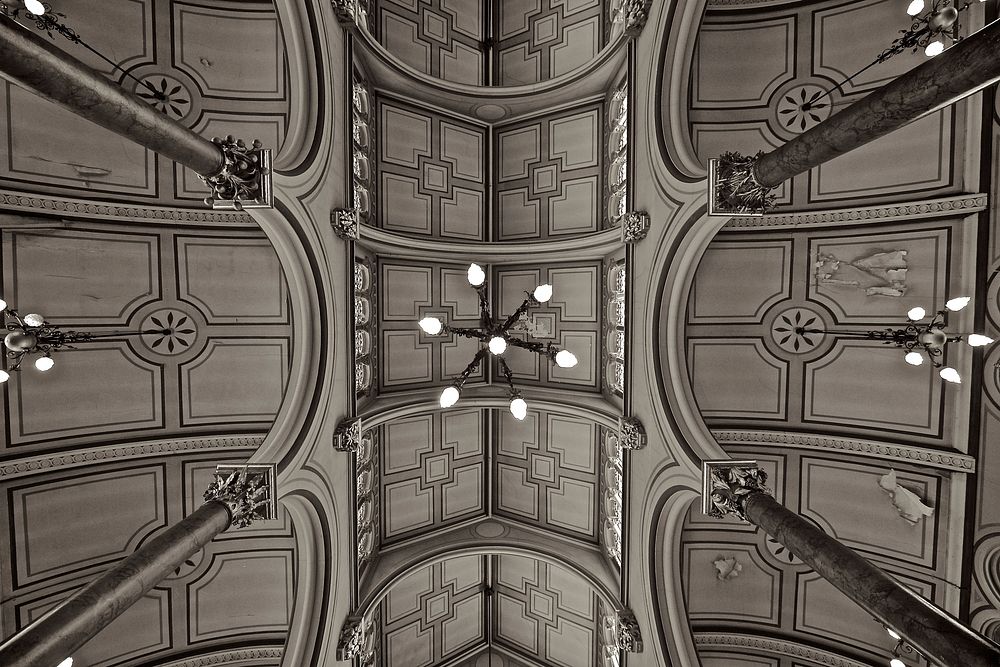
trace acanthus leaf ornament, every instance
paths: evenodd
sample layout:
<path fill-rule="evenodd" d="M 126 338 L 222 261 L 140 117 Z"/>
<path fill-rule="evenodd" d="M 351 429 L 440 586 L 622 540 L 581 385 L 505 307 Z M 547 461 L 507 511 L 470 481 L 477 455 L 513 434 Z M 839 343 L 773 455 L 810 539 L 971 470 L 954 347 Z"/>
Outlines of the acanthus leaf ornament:
<path fill-rule="evenodd" d="M 356 210 L 344 209 L 337 208 L 331 213 L 331 223 L 338 237 L 345 240 L 358 240 L 360 237 L 360 223 L 358 214 Z"/>
<path fill-rule="evenodd" d="M 709 162 L 709 215 L 745 215 L 754 216 L 763 215 L 774 203 L 776 195 L 772 194 L 773 188 L 759 183 L 754 172 L 755 165 L 763 154 L 762 151 L 749 158 L 737 152 L 727 152 Z"/>
<path fill-rule="evenodd" d="M 645 430 L 640 420 L 634 417 L 619 417 L 618 426 L 618 440 L 621 447 L 628 450 L 636 450 L 643 449 L 646 445 L 647 439 Z"/>
<path fill-rule="evenodd" d="M 362 428 L 362 422 L 360 418 L 346 419 L 339 423 L 334 432 L 334 448 L 338 451 L 352 453 L 356 453 L 361 445 L 363 429 Z"/>
<path fill-rule="evenodd" d="M 649 215 L 643 211 L 634 211 L 628 213 L 621 218 L 621 222 L 622 242 L 626 244 L 635 243 L 644 239 L 647 235 L 651 226 Z"/>
<path fill-rule="evenodd" d="M 624 26 L 624 33 L 627 37 L 634 38 L 638 37 L 645 25 L 648 19 L 651 0 L 620 0 L 618 15 Z"/>
<path fill-rule="evenodd" d="M 623 609 L 618 612 L 618 641 L 619 649 L 631 653 L 642 653 L 643 647 L 640 629 L 636 618 L 633 612 L 627 609 Z"/>
<path fill-rule="evenodd" d="M 222 502 L 228 507 L 231 515 L 231 525 L 240 528 L 248 526 L 256 520 L 270 520 L 276 518 L 276 500 L 275 487 L 276 471 L 275 466 L 254 464 L 240 465 L 225 464 L 217 466 L 214 480 L 204 493 L 204 500 Z"/>
<path fill-rule="evenodd" d="M 345 621 L 339 636 L 336 651 L 336 661 L 343 661 L 360 659 L 363 667 L 372 664 L 374 657 L 367 648 L 367 636 L 369 632 L 368 625 L 363 617 L 355 616 L 349 616 Z"/>
<path fill-rule="evenodd" d="M 772 494 L 766 485 L 767 473 L 759 468 L 756 461 L 748 460 L 703 461 L 703 485 L 702 492 L 703 512 L 708 516 L 720 519 L 729 516 L 733 516 L 745 522 L 751 523 L 746 514 L 746 501 L 754 493 Z"/>
<path fill-rule="evenodd" d="M 368 12 L 366 4 L 366 0 L 332 0 L 332 6 L 337 19 L 342 23 L 349 26 L 365 27 L 367 30 Z"/>
<path fill-rule="evenodd" d="M 207 205 L 217 210 L 242 210 L 248 208 L 273 208 L 271 161 L 271 150 L 262 148 L 262 143 L 255 139 L 249 147 L 242 139 L 236 139 L 230 135 L 224 139 L 216 137 L 211 141 L 221 150 L 223 162 L 216 174 L 198 176 L 212 191 L 212 195 L 204 200 Z"/>

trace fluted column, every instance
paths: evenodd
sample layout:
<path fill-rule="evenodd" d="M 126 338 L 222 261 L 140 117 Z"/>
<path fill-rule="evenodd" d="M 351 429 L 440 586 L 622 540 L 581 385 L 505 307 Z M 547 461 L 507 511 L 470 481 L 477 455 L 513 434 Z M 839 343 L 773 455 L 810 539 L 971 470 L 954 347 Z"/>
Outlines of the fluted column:
<path fill-rule="evenodd" d="M 789 510 L 775 500 L 766 487 L 766 474 L 756 466 L 756 461 L 709 461 L 704 463 L 703 510 L 710 516 L 720 518 L 731 515 L 756 525 L 887 627 L 893 629 L 921 653 L 940 665 L 970 667 L 995 667 L 1000 664 L 1000 646 L 973 631 L 958 620 L 897 581 L 867 560 L 799 515 Z"/>
<path fill-rule="evenodd" d="M 205 202 L 217 209 L 271 207 L 270 151 L 263 148 L 258 140 L 248 145 L 231 137 L 209 141 L 156 110 L 144 101 L 71 56 L 40 35 L 20 25 L 11 17 L 0 14 L 0 76 L 95 123 L 195 171 L 213 192 Z"/>
<path fill-rule="evenodd" d="M 219 466 L 215 481 L 205 493 L 206 503 L 186 518 L 169 528 L 62 603 L 0 645 L 0 665 L 54 667 L 93 637 L 206 544 L 233 525 L 243 527 L 258 519 L 274 518 L 274 468 L 270 466 Z"/>
<path fill-rule="evenodd" d="M 771 152 L 749 157 L 729 152 L 710 163 L 710 213 L 720 215 L 761 214 L 773 201 L 772 191 L 784 181 L 885 135 L 933 111 L 952 104 L 1000 80 L 1000 21 L 996 21 L 873 92 Z"/>

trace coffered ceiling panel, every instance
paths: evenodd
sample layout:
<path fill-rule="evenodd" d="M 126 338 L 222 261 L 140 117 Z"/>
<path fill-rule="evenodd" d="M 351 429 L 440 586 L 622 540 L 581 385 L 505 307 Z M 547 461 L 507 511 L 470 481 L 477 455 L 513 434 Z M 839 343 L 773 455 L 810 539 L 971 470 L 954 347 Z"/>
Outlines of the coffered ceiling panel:
<path fill-rule="evenodd" d="M 377 0 L 375 30 L 380 41 L 390 53 L 418 71 L 449 81 L 477 85 L 483 84 L 486 59 L 482 49 L 485 3 L 473 0 Z"/>
<path fill-rule="evenodd" d="M 52 10 L 67 14 L 63 22 L 81 35 L 83 40 L 129 73 L 116 70 L 85 48 L 55 35 L 53 42 L 59 48 L 146 99 L 160 111 L 207 138 L 232 134 L 249 142 L 257 137 L 277 154 L 284 137 L 289 109 L 284 45 L 271 1 L 238 2 L 223 0 L 118 0 L 112 3 L 95 0 L 54 1 Z M 0 119 L 0 185 L 11 189 L 79 197 L 200 207 L 207 192 L 195 174 L 6 81 L 0 87 L 0 102 L 9 112 Z M 239 52 L 228 47 L 240 42 Z"/>

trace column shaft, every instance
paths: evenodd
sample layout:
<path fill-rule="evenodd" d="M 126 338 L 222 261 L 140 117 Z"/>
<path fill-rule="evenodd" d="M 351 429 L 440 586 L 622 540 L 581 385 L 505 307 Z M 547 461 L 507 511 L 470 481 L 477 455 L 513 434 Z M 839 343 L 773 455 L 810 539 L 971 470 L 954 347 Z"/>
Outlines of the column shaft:
<path fill-rule="evenodd" d="M 69 56 L 45 38 L 20 26 L 11 18 L 0 14 L 0 76 L 64 107 L 173 161 L 180 163 L 203 176 L 215 176 L 225 164 L 223 154 L 219 147 L 157 111 L 143 100 L 127 92 L 104 76 Z"/>
<path fill-rule="evenodd" d="M 217 535 L 227 529 L 231 521 L 230 509 L 222 501 L 210 500 L 183 520 L 169 528 L 64 602 L 0 645 L 0 665 L 54 667 L 89 640 Z"/>
<path fill-rule="evenodd" d="M 797 175 L 897 129 L 932 111 L 954 103 L 1000 79 L 1000 21 L 995 21 L 983 29 L 840 111 L 823 122 L 769 153 L 762 155 L 754 165 L 753 173 L 760 186 L 772 188 Z"/>
<path fill-rule="evenodd" d="M 747 517 L 878 620 L 897 631 L 918 650 L 936 663 L 953 667 L 995 667 L 1000 664 L 1000 647 L 967 627 L 956 619 L 896 581 L 873 564 L 782 505 L 766 493 L 754 492 L 747 497 L 744 508 Z"/>

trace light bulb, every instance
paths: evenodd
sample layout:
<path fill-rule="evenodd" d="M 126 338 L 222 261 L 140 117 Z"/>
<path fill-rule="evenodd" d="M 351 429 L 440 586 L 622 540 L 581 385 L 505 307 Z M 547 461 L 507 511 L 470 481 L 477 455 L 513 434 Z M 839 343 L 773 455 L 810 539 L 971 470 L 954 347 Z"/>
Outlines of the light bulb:
<path fill-rule="evenodd" d="M 525 419 L 527 412 L 527 404 L 521 397 L 516 397 L 511 400 L 510 405 L 510 413 L 519 421 Z"/>
<path fill-rule="evenodd" d="M 926 316 L 926 312 L 924 308 L 918 306 L 912 308 L 907 312 L 907 316 L 909 320 L 914 321 L 918 321 L 922 319 Z"/>
<path fill-rule="evenodd" d="M 557 365 L 563 368 L 573 368 L 578 362 L 576 356 L 571 352 L 567 350 L 561 350 L 556 354 L 555 359 Z"/>
<path fill-rule="evenodd" d="M 24 5 L 28 12 L 35 15 L 44 15 L 46 12 L 45 6 L 38 0 L 24 0 Z"/>
<path fill-rule="evenodd" d="M 911 351 L 905 355 L 904 360 L 909 364 L 915 366 L 920 366 L 923 362 L 923 357 L 920 353 L 915 351 Z"/>
<path fill-rule="evenodd" d="M 72 667 L 73 663 L 73 657 L 69 657 L 60 662 L 57 667 Z"/>
<path fill-rule="evenodd" d="M 540 303 L 545 303 L 552 297 L 553 291 L 552 285 L 548 284 L 544 284 L 536 287 L 533 293 L 533 298 Z"/>
<path fill-rule="evenodd" d="M 977 334 L 970 334 L 967 339 L 967 344 L 973 347 L 978 347 L 988 345 L 994 342 L 993 339 L 983 335 Z"/>
<path fill-rule="evenodd" d="M 887 627 L 885 629 L 891 638 L 898 641 L 901 640 L 901 636 L 895 631 L 891 628 Z"/>
<path fill-rule="evenodd" d="M 426 317 L 421 320 L 418 323 L 421 329 L 426 333 L 430 335 L 436 335 L 440 333 L 442 329 L 442 323 L 438 318 L 432 317 Z"/>
<path fill-rule="evenodd" d="M 9 379 L 9 373 L 3 370 L 0 370 L 0 384 L 7 382 Z"/>
<path fill-rule="evenodd" d="M 469 282 L 472 286 L 477 287 L 483 284 L 486 278 L 486 274 L 480 265 L 473 263 L 469 267 L 467 276 Z"/>
<path fill-rule="evenodd" d="M 455 405 L 458 401 L 460 396 L 460 392 L 458 388 L 453 385 L 444 389 L 440 397 L 439 403 L 442 408 L 447 408 Z"/>
<path fill-rule="evenodd" d="M 945 307 L 951 311 L 959 311 L 965 308 L 971 300 L 971 298 L 967 296 L 963 296 L 950 299 L 946 302 Z"/>
<path fill-rule="evenodd" d="M 943 52 L 944 48 L 944 44 L 940 40 L 936 40 L 927 45 L 925 49 L 925 55 L 929 57 L 933 57 Z"/>
<path fill-rule="evenodd" d="M 7 302 L 1 299 L 0 300 L 0 311 L 5 310 L 6 310 L 8 306 Z"/>
<path fill-rule="evenodd" d="M 889 663 L 890 667 L 906 667 L 904 662 L 898 658 L 892 658 Z"/>
<path fill-rule="evenodd" d="M 488 345 L 490 352 L 495 355 L 501 355 L 507 350 L 507 343 L 505 339 L 499 336 L 494 336 L 489 340 Z"/>
<path fill-rule="evenodd" d="M 924 0 L 912 0 L 907 9 L 907 14 L 911 16 L 915 16 L 922 12 L 924 8 L 925 4 Z"/>
<path fill-rule="evenodd" d="M 50 370 L 54 365 L 54 361 L 51 357 L 44 356 L 37 358 L 34 364 L 37 370 L 44 372 Z"/>
<path fill-rule="evenodd" d="M 944 380 L 948 382 L 959 384 L 961 383 L 961 378 L 958 372 L 954 368 L 948 367 L 944 367 L 939 372 L 940 377 Z"/>
<path fill-rule="evenodd" d="M 44 318 L 42 315 L 35 313 L 31 313 L 24 316 L 24 323 L 30 326 L 37 327 L 44 325 Z"/>

